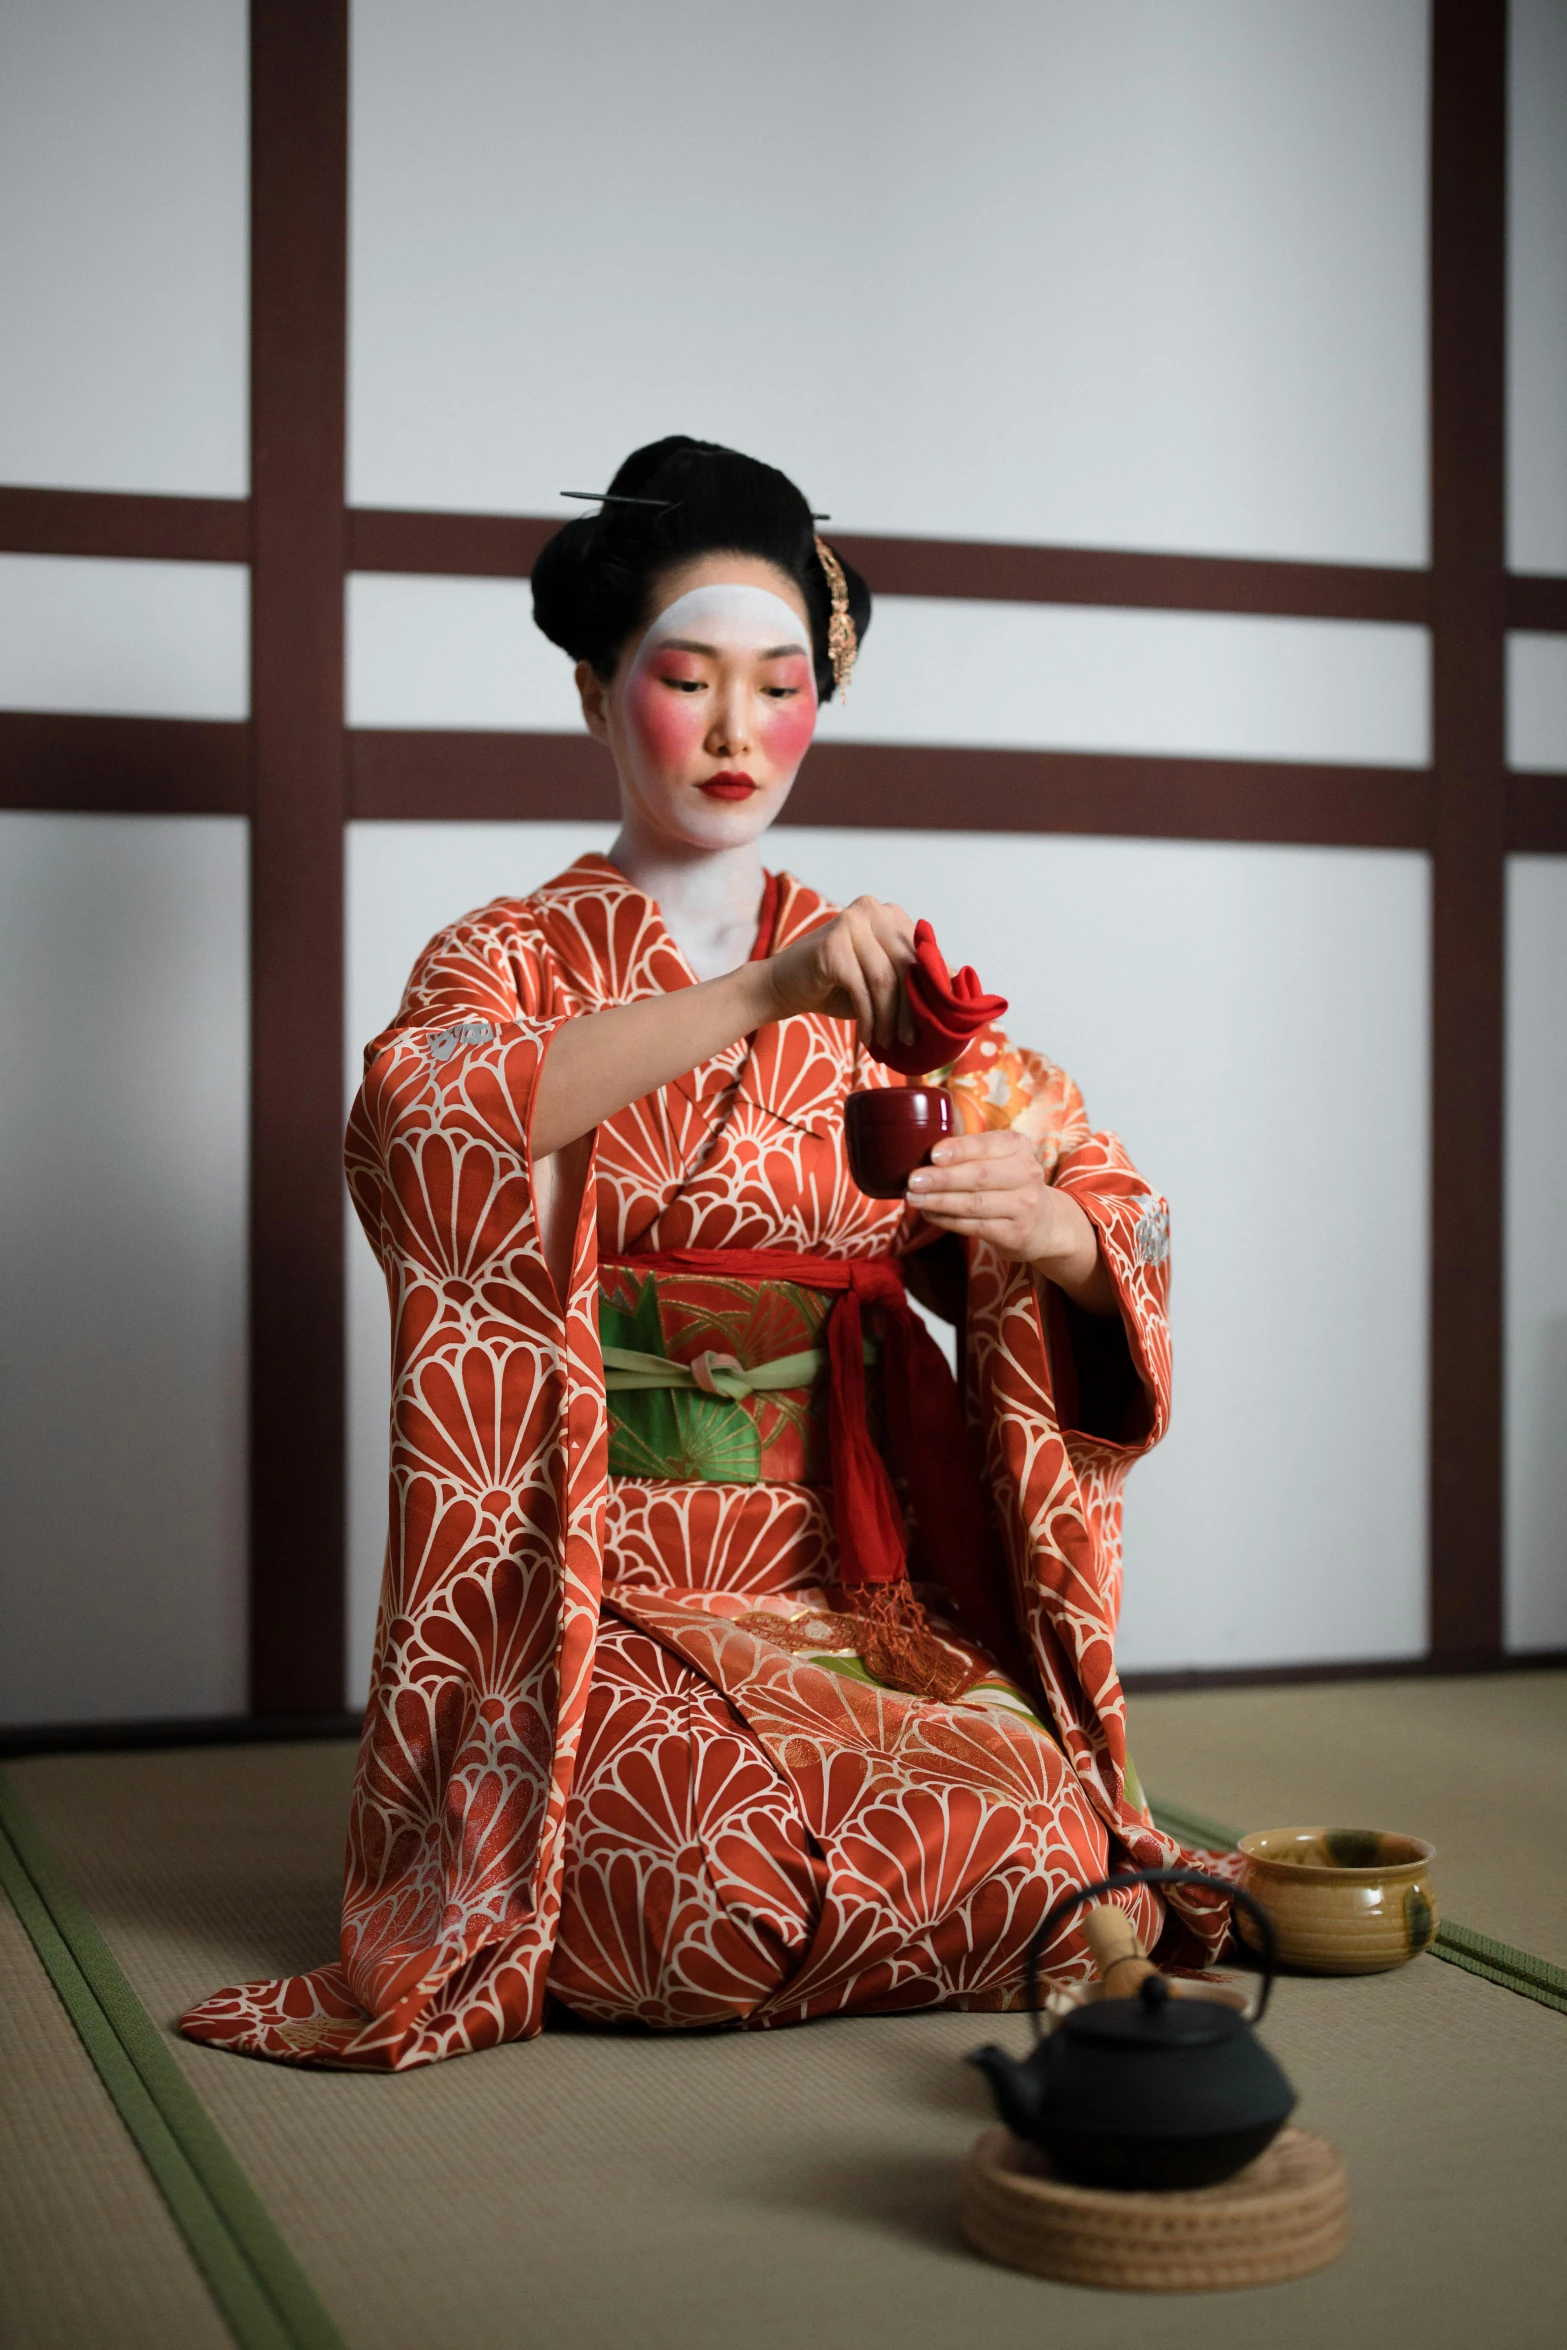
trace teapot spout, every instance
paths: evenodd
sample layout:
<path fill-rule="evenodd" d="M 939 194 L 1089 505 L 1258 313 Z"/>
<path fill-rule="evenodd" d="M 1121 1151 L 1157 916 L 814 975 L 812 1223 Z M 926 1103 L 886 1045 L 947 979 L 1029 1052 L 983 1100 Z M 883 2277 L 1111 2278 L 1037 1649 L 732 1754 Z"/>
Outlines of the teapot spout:
<path fill-rule="evenodd" d="M 1039 2117 L 1040 2084 L 1036 2073 L 1029 2065 L 1017 2062 L 996 2044 L 988 2044 L 968 2054 L 967 2060 L 986 2076 L 1001 2118 L 1014 2136 L 1026 2140 L 1034 2139 Z"/>

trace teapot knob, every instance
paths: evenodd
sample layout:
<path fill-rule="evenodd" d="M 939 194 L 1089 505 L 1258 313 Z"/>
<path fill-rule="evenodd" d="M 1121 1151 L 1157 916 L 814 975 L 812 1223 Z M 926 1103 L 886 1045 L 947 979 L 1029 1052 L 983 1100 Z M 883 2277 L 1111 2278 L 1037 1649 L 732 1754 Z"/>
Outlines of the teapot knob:
<path fill-rule="evenodd" d="M 1138 1986 L 1137 1995 L 1144 2008 L 1154 2012 L 1162 2010 L 1171 1996 L 1169 1985 L 1163 1975 L 1155 1972 L 1147 1976 Z"/>

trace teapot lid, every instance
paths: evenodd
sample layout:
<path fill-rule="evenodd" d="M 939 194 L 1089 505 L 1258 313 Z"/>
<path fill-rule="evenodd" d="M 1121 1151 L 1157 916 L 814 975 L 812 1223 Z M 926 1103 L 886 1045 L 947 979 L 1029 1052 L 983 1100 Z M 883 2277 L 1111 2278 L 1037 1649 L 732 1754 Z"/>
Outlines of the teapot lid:
<path fill-rule="evenodd" d="M 1066 2016 L 1058 2029 L 1108 2046 L 1148 2046 L 1165 2049 L 1213 2045 L 1243 2037 L 1246 2025 L 1260 2021 L 1272 1989 L 1276 1960 L 1276 1934 L 1268 1911 L 1243 1887 L 1184 1866 L 1128 1871 L 1070 1891 L 1051 1906 L 1029 1940 L 1025 1956 L 1026 1986 L 1036 2045 L 1043 2040 L 1038 1990 L 1041 1956 L 1057 1923 L 1084 1901 L 1137 1886 L 1189 1885 L 1245 1909 L 1258 1933 L 1265 1976 L 1255 2011 L 1246 2019 L 1217 2001 L 1183 2001 L 1168 2010 L 1169 1985 L 1160 1977 L 1150 1975 L 1140 1986 L 1138 1999 L 1100 2001 Z M 1117 2010 L 1129 2011 L 1115 2020 Z"/>
<path fill-rule="evenodd" d="M 1159 2050 L 1215 2046 L 1248 2035 L 1247 2019 L 1234 2009 L 1214 2000 L 1172 1998 L 1165 1977 L 1147 1976 L 1133 1996 L 1092 2001 L 1065 2016 L 1058 2028 L 1075 2039 L 1101 2045 Z"/>

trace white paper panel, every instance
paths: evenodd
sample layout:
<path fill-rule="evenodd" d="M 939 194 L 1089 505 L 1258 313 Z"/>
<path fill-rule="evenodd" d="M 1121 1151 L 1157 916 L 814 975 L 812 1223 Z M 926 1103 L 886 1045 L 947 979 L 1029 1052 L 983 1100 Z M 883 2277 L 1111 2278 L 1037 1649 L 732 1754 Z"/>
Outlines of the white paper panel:
<path fill-rule="evenodd" d="M 622 0 L 358 1 L 354 16 L 351 484 L 358 502 L 551 512 L 560 488 L 597 488 L 629 448 L 675 429 L 724 440 L 783 464 L 842 528 L 1407 562 L 1425 559 L 1425 167 L 1428 11 L 1418 0 L 983 0 L 957 11 L 932 0 L 801 0 L 783 16 L 760 0 L 631 8 Z"/>
<path fill-rule="evenodd" d="M 822 713 L 823 739 L 1096 750 L 1419 765 L 1429 757 L 1429 637 L 1415 627 L 886 596 L 880 599 L 848 702 Z M 349 722 L 360 725 L 578 731 L 582 724 L 569 661 L 534 627 L 526 582 L 359 574 L 348 583 Z"/>
<path fill-rule="evenodd" d="M 1507 1515 L 1505 1638 L 1512 1649 L 1567 1647 L 1567 1236 L 1567 858 L 1511 858 L 1508 891 L 1507 1288 L 1506 1423 Z"/>
<path fill-rule="evenodd" d="M 1423 765 L 1429 756 L 1429 638 L 1414 627 L 932 599 L 882 598 L 848 702 L 822 712 L 823 738 Z"/>
<path fill-rule="evenodd" d="M 1173 1198 L 1176 1259 L 1177 1418 L 1170 1440 L 1132 1479 L 1124 1663 L 1143 1669 L 1406 1655 L 1424 1647 L 1426 1334 L 1427 905 L 1424 861 L 1404 855 L 1062 839 L 781 830 L 770 857 L 843 898 L 868 888 L 933 918 L 949 951 L 1012 996 L 1014 1032 L 1058 1055 L 1083 1083 L 1093 1117 L 1119 1128 L 1147 1174 Z M 356 825 L 351 842 L 352 1035 L 362 1040 L 388 1017 L 413 954 L 441 922 L 497 893 L 526 888 L 608 836 L 607 827 Z M 386 1302 L 367 1249 L 352 1251 L 354 1658 L 363 1687 L 385 1514 Z"/>
<path fill-rule="evenodd" d="M 351 1103 L 360 1081 L 363 1045 L 394 1018 L 411 965 L 428 940 L 456 916 L 502 894 L 525 895 L 588 849 L 607 849 L 614 830 L 610 825 L 520 824 L 359 824 L 348 827 L 346 894 L 348 980 L 345 1025 L 345 1103 Z M 367 1688 L 387 1524 L 387 1437 L 390 1397 L 388 1308 L 381 1272 L 350 1208 L 348 1215 L 348 1369 L 349 1599 L 347 1705 L 363 1704 Z"/>
<path fill-rule="evenodd" d="M 1509 15 L 1510 72 L 1508 394 L 1509 458 L 1508 493 L 1509 560 L 1514 569 L 1567 572 L 1567 0 L 1511 0 Z"/>
<path fill-rule="evenodd" d="M 464 579 L 355 573 L 348 579 L 346 612 L 347 710 L 350 725 L 577 732 L 583 723 L 570 660 L 538 630 L 532 618 L 531 584 L 526 580 Z"/>
<path fill-rule="evenodd" d="M 1509 764 L 1517 769 L 1550 772 L 1567 771 L 1567 636 L 1514 633 L 1507 640 L 1507 724 Z"/>
<path fill-rule="evenodd" d="M 241 566 L 0 554 L 0 708 L 237 719 L 249 715 L 248 571 Z"/>
<path fill-rule="evenodd" d="M 10 1722 L 209 1714 L 242 1709 L 245 1689 L 246 827 L 240 819 L 3 815 L 0 819 L 0 1224 L 4 1253 L 0 1465 L 5 1533 L 0 1588 L 0 1717 Z"/>
<path fill-rule="evenodd" d="M 247 492 L 247 12 L 242 0 L 9 0 L 0 15 L 0 309 L 6 348 L 0 375 L 0 480 L 53 486 L 237 496 Z"/>

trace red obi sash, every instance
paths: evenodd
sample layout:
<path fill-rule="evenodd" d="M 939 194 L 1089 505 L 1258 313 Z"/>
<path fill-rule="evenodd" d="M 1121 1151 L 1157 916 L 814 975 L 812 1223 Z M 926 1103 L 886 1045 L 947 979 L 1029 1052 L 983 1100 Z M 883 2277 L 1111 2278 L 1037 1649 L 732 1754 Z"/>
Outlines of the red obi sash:
<path fill-rule="evenodd" d="M 1005 1576 L 985 1507 L 979 1462 L 950 1368 L 932 1336 L 910 1307 L 900 1268 L 894 1259 L 843 1260 L 779 1251 L 683 1250 L 621 1255 L 603 1263 L 636 1271 L 717 1275 L 729 1280 L 782 1282 L 838 1295 L 825 1327 L 829 1362 L 828 1429 L 833 1514 L 844 1597 L 852 1609 L 882 1626 L 896 1651 L 898 1683 L 926 1695 L 943 1668 L 909 1587 L 902 1512 L 885 1465 L 871 1437 L 866 1408 L 863 1314 L 868 1307 L 879 1316 L 884 1396 L 892 1451 L 907 1482 L 924 1548 L 964 1627 L 997 1661 L 1015 1670 L 1020 1645 L 1005 1594 Z"/>

